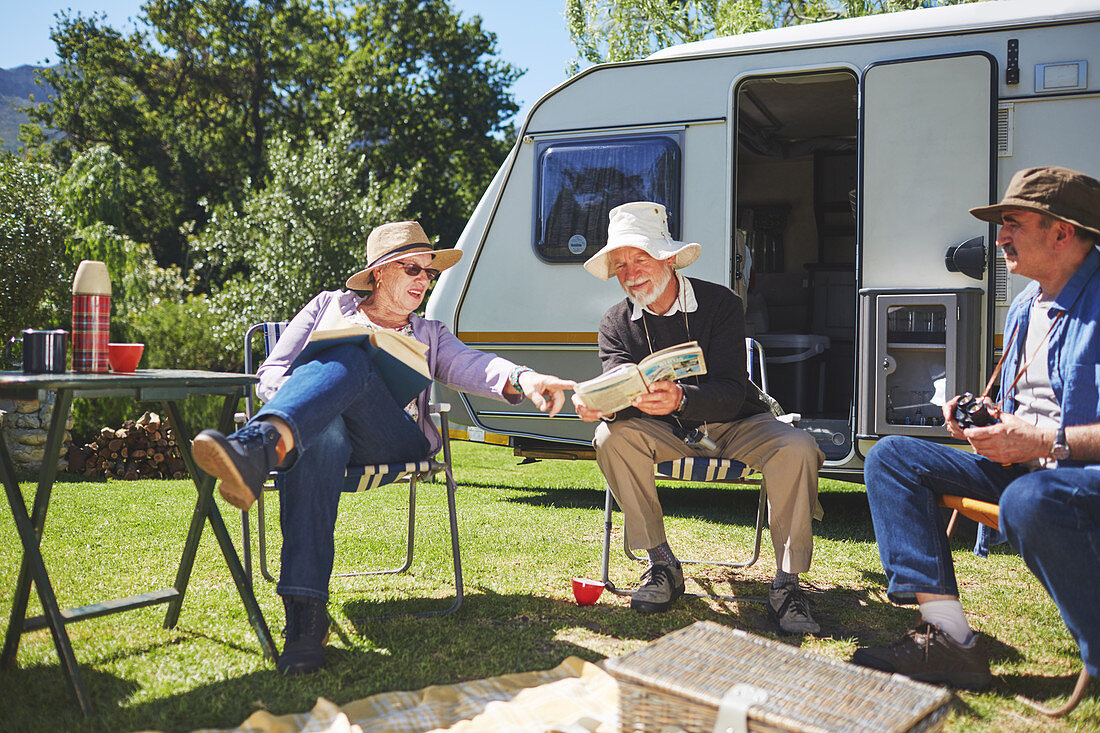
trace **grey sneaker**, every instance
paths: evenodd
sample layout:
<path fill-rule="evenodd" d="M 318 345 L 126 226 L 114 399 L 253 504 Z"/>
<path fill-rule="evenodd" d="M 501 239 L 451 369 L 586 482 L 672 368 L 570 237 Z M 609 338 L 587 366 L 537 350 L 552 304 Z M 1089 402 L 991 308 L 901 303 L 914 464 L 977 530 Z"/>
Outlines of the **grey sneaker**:
<path fill-rule="evenodd" d="M 810 612 L 809 600 L 796 583 L 790 583 L 780 588 L 772 588 L 769 594 L 768 607 L 769 613 L 776 622 L 782 632 L 790 634 L 812 634 L 820 632 L 820 626 L 813 618 Z"/>
<path fill-rule="evenodd" d="M 666 612 L 673 600 L 683 595 L 685 588 L 682 567 L 662 562 L 657 562 L 650 565 L 642 575 L 640 587 L 633 591 L 631 601 L 631 608 L 644 613 Z"/>
<path fill-rule="evenodd" d="M 923 621 L 890 647 L 873 647 L 857 649 L 851 661 L 856 664 L 892 673 L 898 673 L 919 681 L 975 690 L 984 688 L 991 682 L 991 676 L 988 661 L 978 650 L 973 640 L 969 645 L 961 645 L 936 625 Z"/>
<path fill-rule="evenodd" d="M 193 457 L 202 470 L 220 480 L 218 490 L 229 503 L 243 511 L 248 510 L 258 496 L 269 473 L 279 462 L 276 450 L 279 434 L 275 426 L 269 422 L 261 420 L 249 423 L 228 437 L 215 430 L 204 430 L 193 440 Z"/>

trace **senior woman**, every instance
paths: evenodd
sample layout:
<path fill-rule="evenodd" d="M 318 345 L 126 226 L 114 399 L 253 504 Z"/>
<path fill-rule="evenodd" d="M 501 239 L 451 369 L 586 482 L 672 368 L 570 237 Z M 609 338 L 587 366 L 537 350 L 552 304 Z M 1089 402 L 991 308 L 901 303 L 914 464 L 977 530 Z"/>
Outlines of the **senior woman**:
<path fill-rule="evenodd" d="M 208 429 L 195 437 L 193 454 L 200 468 L 219 479 L 218 491 L 233 505 L 246 510 L 256 499 L 269 472 L 277 467 L 286 470 L 280 485 L 280 519 L 283 537 L 278 591 L 286 611 L 286 643 L 277 668 L 288 675 L 312 672 L 325 664 L 323 645 L 329 623 L 326 608 L 334 551 L 334 529 L 345 466 L 416 461 L 439 450 L 443 443 L 428 414 L 428 389 L 407 405 L 397 405 L 362 346 L 345 344 L 326 349 L 286 374 L 326 309 L 334 300 L 346 318 L 372 328 L 399 330 L 428 346 L 427 359 L 432 378 L 455 389 L 518 404 L 525 394 L 541 410 L 555 416 L 564 403 L 564 391 L 574 384 L 465 346 L 441 322 L 416 316 L 431 280 L 460 260 L 461 250 L 433 250 L 421 226 L 414 221 L 380 225 L 367 237 L 367 267 L 348 278 L 346 291 L 323 291 L 295 316 L 259 371 L 258 394 L 267 402 L 247 424 L 229 437 Z M 368 291 L 364 298 L 353 290 Z"/>

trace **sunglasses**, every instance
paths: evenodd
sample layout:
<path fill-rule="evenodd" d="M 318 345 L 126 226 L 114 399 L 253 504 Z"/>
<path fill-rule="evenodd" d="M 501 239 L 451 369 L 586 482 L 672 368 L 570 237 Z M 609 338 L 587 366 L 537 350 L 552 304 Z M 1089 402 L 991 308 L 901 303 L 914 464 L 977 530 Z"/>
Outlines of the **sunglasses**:
<path fill-rule="evenodd" d="M 440 275 L 442 271 L 432 268 L 425 268 L 413 263 L 396 262 L 396 264 L 403 268 L 404 272 L 411 277 L 416 277 L 422 272 L 426 273 L 429 281 L 435 281 Z"/>

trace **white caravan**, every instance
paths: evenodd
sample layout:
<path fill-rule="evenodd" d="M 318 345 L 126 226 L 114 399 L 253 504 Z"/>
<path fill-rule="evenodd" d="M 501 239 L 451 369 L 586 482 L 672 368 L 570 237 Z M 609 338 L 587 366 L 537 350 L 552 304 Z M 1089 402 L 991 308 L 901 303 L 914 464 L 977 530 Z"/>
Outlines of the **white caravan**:
<path fill-rule="evenodd" d="M 428 316 L 442 320 L 467 344 L 563 377 L 585 379 L 600 373 L 595 333 L 603 311 L 624 296 L 615 281 L 599 282 L 581 264 L 605 243 L 608 209 L 630 200 L 655 200 L 667 206 L 674 239 L 702 243 L 702 255 L 684 274 L 725 284 L 743 296 L 748 326 L 767 354 L 769 390 L 816 438 L 827 456 L 826 471 L 857 476 L 868 448 L 882 435 L 907 434 L 947 439 L 939 405 L 956 393 L 981 390 L 1001 343 L 1006 307 L 1026 281 L 1007 274 L 993 244 L 995 229 L 969 216 L 967 207 L 998 201 L 1013 171 L 1038 164 L 1061 164 L 1100 177 L 1100 4 L 1095 0 L 1008 0 L 920 10 L 791 27 L 677 46 L 644 60 L 591 67 L 549 92 L 532 109 L 511 152 L 481 200 L 457 244 L 466 256 L 442 276 L 427 305 Z M 525 403 L 516 407 L 439 389 L 472 439 L 505 436 L 521 456 L 581 455 L 594 431 L 570 411 L 549 419 Z"/>

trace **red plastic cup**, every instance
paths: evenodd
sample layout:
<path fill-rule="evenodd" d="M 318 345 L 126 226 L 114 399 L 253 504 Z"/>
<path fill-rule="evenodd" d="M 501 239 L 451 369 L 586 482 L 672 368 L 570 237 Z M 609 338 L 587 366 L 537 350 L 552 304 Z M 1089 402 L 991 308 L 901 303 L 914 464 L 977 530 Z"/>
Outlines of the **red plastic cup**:
<path fill-rule="evenodd" d="M 108 343 L 108 358 L 111 370 L 117 373 L 131 373 L 135 371 L 143 353 L 144 343 Z"/>
<path fill-rule="evenodd" d="M 592 580 L 584 578 L 572 578 L 572 587 L 574 595 L 578 605 L 585 606 L 594 605 L 602 594 L 605 586 L 602 581 Z"/>

